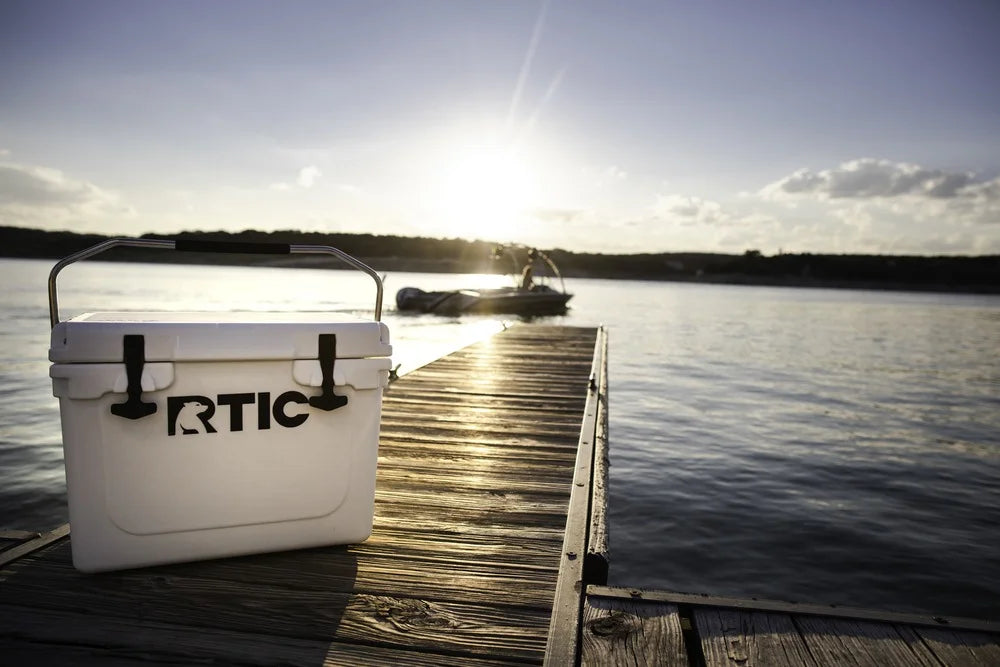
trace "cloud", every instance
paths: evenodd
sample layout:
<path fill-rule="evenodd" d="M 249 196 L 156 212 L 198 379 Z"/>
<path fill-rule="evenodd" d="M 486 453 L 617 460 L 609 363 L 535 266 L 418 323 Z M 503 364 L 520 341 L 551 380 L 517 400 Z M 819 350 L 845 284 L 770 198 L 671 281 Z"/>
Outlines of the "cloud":
<path fill-rule="evenodd" d="M 844 163 L 835 168 L 819 171 L 799 170 L 762 188 L 757 194 L 760 200 L 789 207 L 800 206 L 819 219 L 838 220 L 886 251 L 897 252 L 920 252 L 927 248 L 956 249 L 967 240 L 967 253 L 996 247 L 1000 242 L 994 234 L 984 231 L 959 234 L 960 228 L 977 227 L 987 230 L 1000 223 L 1000 177 L 985 181 L 972 172 L 952 171 L 884 160 L 864 158 Z"/>
<path fill-rule="evenodd" d="M 321 169 L 314 165 L 310 165 L 300 169 L 294 184 L 286 182 L 277 182 L 269 185 L 269 189 L 279 191 L 287 191 L 296 188 L 308 189 L 313 187 L 322 175 Z"/>
<path fill-rule="evenodd" d="M 300 187 L 309 188 L 313 186 L 321 175 L 321 173 L 317 166 L 311 165 L 301 169 L 298 176 L 297 182 Z"/>
<path fill-rule="evenodd" d="M 111 201 L 113 196 L 90 183 L 71 179 L 58 170 L 42 167 L 8 164 L 0 164 L 0 205 L 51 206 L 83 205 Z"/>
<path fill-rule="evenodd" d="M 659 195 L 652 207 L 654 217 L 666 219 L 682 224 L 730 225 L 736 222 L 735 218 L 724 210 L 719 203 L 697 197 L 673 194 Z"/>
<path fill-rule="evenodd" d="M 977 182 L 975 174 L 968 172 L 951 172 L 939 169 L 931 169 L 912 164 L 869 158 L 863 158 L 843 163 L 837 168 L 815 172 L 808 169 L 802 169 L 764 187 L 760 192 L 764 197 L 774 199 L 792 196 L 813 196 L 824 199 L 857 199 L 890 198 L 908 196 L 932 199 L 951 199 L 968 196 L 975 190 L 989 183 Z"/>
<path fill-rule="evenodd" d="M 11 224 L 45 228 L 85 227 L 99 229 L 111 219 L 122 215 L 132 216 L 134 211 L 120 203 L 118 196 L 89 182 L 73 179 L 57 169 L 12 163 L 0 163 L 0 219 L 6 224 Z"/>

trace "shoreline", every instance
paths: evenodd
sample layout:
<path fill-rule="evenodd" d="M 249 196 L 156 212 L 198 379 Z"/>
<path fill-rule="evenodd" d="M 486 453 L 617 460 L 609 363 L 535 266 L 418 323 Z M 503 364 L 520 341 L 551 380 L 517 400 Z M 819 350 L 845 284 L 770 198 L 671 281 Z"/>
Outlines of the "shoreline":
<path fill-rule="evenodd" d="M 661 252 L 630 254 L 610 254 L 575 252 L 557 248 L 543 249 L 566 279 L 582 278 L 711 284 L 944 293 L 1000 294 L 1000 255 L 949 256 L 784 253 L 768 256 L 752 248 L 741 254 L 693 252 Z M 144 234 L 141 239 L 204 241 L 243 244 L 302 244 L 332 246 L 364 262 L 379 273 L 400 272 L 475 274 L 515 274 L 527 259 L 527 247 L 510 246 L 503 261 L 495 261 L 498 244 L 492 241 L 388 236 L 366 234 L 302 232 L 291 230 L 264 232 L 248 230 L 239 233 L 190 231 L 175 235 Z M 121 246 L 99 256 L 100 261 L 321 268 L 342 268 L 346 265 L 334 257 L 310 255 L 246 254 L 236 255 L 190 252 L 168 253 Z M 0 226 L 0 255 L 12 258 L 58 260 L 112 238 L 104 235 Z"/>
<path fill-rule="evenodd" d="M 948 294 L 1000 295 L 1000 284 L 911 283 L 899 281 L 882 281 L 809 278 L 798 276 L 765 276 L 743 273 L 725 273 L 664 275 L 655 273 L 588 270 L 569 270 L 562 272 L 565 279 L 631 280 L 638 281 L 740 286 L 887 291 Z M 295 269 L 351 270 L 338 260 L 320 256 L 235 256 L 189 253 L 184 255 L 169 253 L 152 253 L 143 258 L 115 256 L 111 253 L 89 261 L 161 264 L 250 266 Z M 466 275 L 471 274 L 504 275 L 492 264 L 471 265 L 467 262 L 396 257 L 360 257 L 359 259 L 381 274 L 398 272 Z M 64 256 L 35 256 L 11 255 L 0 251 L 0 259 L 57 261 Z"/>

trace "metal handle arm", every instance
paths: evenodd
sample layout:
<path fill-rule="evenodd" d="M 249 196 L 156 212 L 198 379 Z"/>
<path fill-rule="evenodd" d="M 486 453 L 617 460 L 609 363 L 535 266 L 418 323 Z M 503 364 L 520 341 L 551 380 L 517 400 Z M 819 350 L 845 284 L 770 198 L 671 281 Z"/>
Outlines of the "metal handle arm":
<path fill-rule="evenodd" d="M 333 255 L 355 268 L 369 275 L 376 284 L 376 297 L 374 320 L 381 321 L 383 290 L 382 280 L 373 269 L 359 260 L 336 248 L 328 246 L 268 243 L 223 242 L 190 240 L 163 240 L 120 238 L 113 238 L 66 257 L 55 264 L 49 274 L 48 287 L 50 322 L 53 328 L 59 323 L 57 288 L 57 277 L 61 270 L 70 264 L 95 256 L 115 247 L 123 246 L 201 252 L 264 254 L 328 254 Z"/>

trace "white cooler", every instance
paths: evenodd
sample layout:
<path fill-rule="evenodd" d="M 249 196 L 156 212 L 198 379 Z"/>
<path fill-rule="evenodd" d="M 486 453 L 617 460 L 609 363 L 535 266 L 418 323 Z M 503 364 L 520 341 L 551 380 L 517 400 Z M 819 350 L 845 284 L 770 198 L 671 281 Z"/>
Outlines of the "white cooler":
<path fill-rule="evenodd" d="M 53 392 L 60 400 L 74 566 L 90 572 L 279 550 L 359 542 L 371 535 L 382 390 L 387 385 L 391 351 L 388 328 L 379 321 L 382 288 L 377 274 L 350 257 L 348 262 L 366 268 L 379 285 L 375 321 L 334 319 L 324 313 L 89 313 L 59 323 L 54 277 L 64 265 L 95 253 L 93 248 L 58 263 L 49 280 L 53 328 L 50 353 Z M 177 242 L 178 249 L 263 252 L 243 245 L 218 247 Z M 331 247 L 267 245 L 293 252 L 328 252 Z M 139 245 L 175 243 L 115 239 L 110 245 Z"/>

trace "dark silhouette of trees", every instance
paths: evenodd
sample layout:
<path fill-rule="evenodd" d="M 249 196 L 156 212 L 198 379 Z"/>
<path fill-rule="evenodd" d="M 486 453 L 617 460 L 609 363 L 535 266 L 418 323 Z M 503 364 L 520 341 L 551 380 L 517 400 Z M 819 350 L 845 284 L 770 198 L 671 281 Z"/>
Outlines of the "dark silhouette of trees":
<path fill-rule="evenodd" d="M 705 253 L 646 253 L 623 255 L 572 252 L 558 248 L 544 251 L 556 262 L 565 277 L 582 277 L 693 281 L 753 284 L 968 291 L 1000 293 L 1000 256 L 916 256 L 789 254 L 766 256 L 756 249 L 749 249 L 740 255 Z M 495 242 L 482 240 L 442 239 L 385 235 L 281 231 L 267 232 L 248 230 L 240 232 L 186 232 L 173 236 L 147 235 L 143 238 L 191 238 L 207 240 L 331 245 L 359 258 L 381 271 L 462 272 L 511 272 L 510 262 L 491 260 Z M 101 235 L 0 226 L 0 256 L 53 259 L 63 257 L 109 238 Z M 233 256 L 210 254 L 160 252 L 122 247 L 99 257 L 103 260 L 127 261 L 261 264 L 342 268 L 338 260 L 324 256 Z"/>

